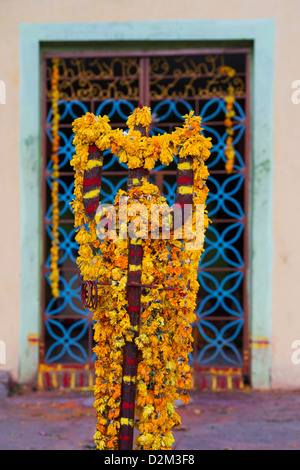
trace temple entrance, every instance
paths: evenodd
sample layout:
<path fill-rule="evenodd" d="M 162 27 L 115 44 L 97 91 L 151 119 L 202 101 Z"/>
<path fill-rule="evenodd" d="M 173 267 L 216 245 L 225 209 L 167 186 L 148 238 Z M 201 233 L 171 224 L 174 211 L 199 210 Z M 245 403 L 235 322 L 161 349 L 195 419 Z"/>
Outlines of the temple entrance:
<path fill-rule="evenodd" d="M 192 110 L 201 115 L 204 135 L 212 137 L 213 148 L 208 164 L 210 175 L 208 179 L 209 195 L 207 201 L 208 215 L 212 222 L 206 234 L 205 252 L 202 258 L 198 275 L 200 286 L 198 297 L 197 320 L 194 326 L 194 350 L 190 358 L 196 387 L 215 390 L 220 389 L 242 388 L 249 379 L 248 327 L 249 321 L 247 279 L 248 265 L 248 228 L 250 160 L 249 138 L 250 130 L 249 49 L 213 49 L 122 52 L 100 52 L 44 54 L 42 80 L 43 98 L 42 146 L 43 156 L 42 191 L 43 197 L 43 260 L 41 282 L 42 300 L 41 304 L 42 326 L 39 385 L 45 387 L 90 388 L 93 382 L 94 359 L 93 354 L 93 327 L 91 314 L 82 308 L 76 263 L 77 247 L 72 213 L 69 204 L 73 197 L 74 174 L 69 162 L 74 152 L 72 126 L 74 120 L 87 112 L 109 116 L 112 127 L 125 128 L 127 117 L 140 103 L 151 108 L 153 119 L 151 135 L 169 132 L 182 123 L 182 117 Z M 51 194 L 53 170 L 51 156 L 53 149 L 52 135 L 53 111 L 51 100 L 52 57 L 59 58 L 59 120 L 58 124 L 59 146 L 59 258 L 58 262 L 60 297 L 52 297 L 49 280 L 51 261 L 51 230 L 53 219 Z M 101 202 L 112 203 L 118 190 L 126 187 L 127 167 L 108 151 L 105 156 L 101 192 Z M 151 173 L 152 181 L 158 186 L 171 206 L 174 202 L 176 183 L 176 164 L 174 168 L 158 165 Z M 231 133 L 234 152 L 234 168 L 228 173 L 227 161 L 228 138 Z M 233 112 L 228 114 L 227 102 L 230 94 Z"/>

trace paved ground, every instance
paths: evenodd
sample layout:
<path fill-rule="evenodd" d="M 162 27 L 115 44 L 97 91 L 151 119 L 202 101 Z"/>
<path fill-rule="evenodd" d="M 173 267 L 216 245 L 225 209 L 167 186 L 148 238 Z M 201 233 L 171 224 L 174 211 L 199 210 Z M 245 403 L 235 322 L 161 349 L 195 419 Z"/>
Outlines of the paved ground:
<path fill-rule="evenodd" d="M 284 450 L 300 450 L 300 392 L 262 392 L 246 391 L 244 392 L 192 392 L 192 402 L 188 405 L 179 407 L 178 411 L 182 418 L 182 429 L 174 431 L 176 450 L 227 450 L 248 449 L 269 450 L 273 449 Z M 0 397 L 0 450 L 86 450 L 94 448 L 93 437 L 96 421 L 93 406 L 93 398 L 90 393 L 58 392 L 41 392 L 23 391 L 22 393 L 5 398 Z"/>

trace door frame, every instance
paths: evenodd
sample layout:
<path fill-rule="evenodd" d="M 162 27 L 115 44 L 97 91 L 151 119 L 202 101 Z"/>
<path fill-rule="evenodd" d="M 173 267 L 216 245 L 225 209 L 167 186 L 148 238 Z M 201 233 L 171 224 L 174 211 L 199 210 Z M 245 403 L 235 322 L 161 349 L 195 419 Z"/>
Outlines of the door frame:
<path fill-rule="evenodd" d="M 59 51 L 72 47 L 74 51 L 93 48 L 99 52 L 108 48 L 130 50 L 162 48 L 171 49 L 181 47 L 198 48 L 231 45 L 231 47 L 246 46 L 251 48 L 251 134 L 250 138 L 251 172 L 249 194 L 249 257 L 248 284 L 250 321 L 249 330 L 251 373 L 251 388 L 271 388 L 271 310 L 273 243 L 273 100 L 274 74 L 274 23 L 271 19 L 227 21 L 219 20 L 192 20 L 146 21 L 119 23 L 48 23 L 22 24 L 20 28 L 20 133 L 19 138 L 21 229 L 21 267 L 19 369 L 19 383 L 31 383 L 36 380 L 39 363 L 38 341 L 33 342 L 32 338 L 38 338 L 41 330 L 40 307 L 40 270 L 42 257 L 41 186 L 41 55 L 44 50 Z"/>
<path fill-rule="evenodd" d="M 43 255 L 41 277 L 41 318 L 40 341 L 39 386 L 43 387 L 58 370 L 64 371 L 72 375 L 79 374 L 85 369 L 93 370 L 94 366 L 91 356 L 92 333 L 89 326 L 88 341 L 89 347 L 87 363 L 50 363 L 45 360 L 46 352 L 45 342 L 47 315 L 45 311 L 46 274 L 51 269 L 45 265 L 49 254 L 45 252 L 46 234 L 46 226 L 49 221 L 45 219 L 47 210 L 46 199 L 46 188 L 49 175 L 47 171 L 47 139 L 46 135 L 47 123 L 47 88 L 46 84 L 47 76 L 47 61 L 54 58 L 65 60 L 74 59 L 87 59 L 135 58 L 139 64 L 139 102 L 146 106 L 151 106 L 150 87 L 150 60 L 156 57 L 162 57 L 166 58 L 183 56 L 187 59 L 191 56 L 233 55 L 244 54 L 245 60 L 245 93 L 242 97 L 245 101 L 245 118 L 242 122 L 245 126 L 245 141 L 243 155 L 245 167 L 238 173 L 244 177 L 243 189 L 244 202 L 243 206 L 244 214 L 242 219 L 244 241 L 241 255 L 244 262 L 243 266 L 231 271 L 242 273 L 243 281 L 243 290 L 242 301 L 243 309 L 242 348 L 240 352 L 243 359 L 243 364 L 233 366 L 229 363 L 222 366 L 217 366 L 213 364 L 201 365 L 197 364 L 197 335 L 194 336 L 194 360 L 191 367 L 193 386 L 201 388 L 210 388 L 214 390 L 224 388 L 242 388 L 249 383 L 250 375 L 249 338 L 249 309 L 248 274 L 249 252 L 248 233 L 249 229 L 248 214 L 250 205 L 249 198 L 250 154 L 251 113 L 250 100 L 250 47 L 229 47 L 220 48 L 210 47 L 194 49 L 183 48 L 173 49 L 105 51 L 101 50 L 93 51 L 86 50 L 77 52 L 44 52 L 41 57 L 42 65 L 42 148 L 43 167 L 41 176 L 44 226 L 43 235 Z M 155 184 L 159 186 L 162 192 L 162 179 L 164 174 L 168 174 L 168 169 L 156 172 Z M 92 319 L 92 314 L 89 313 L 85 318 L 91 325 Z M 214 177 L 215 168 L 211 168 L 210 176 Z M 199 109 L 201 99 L 207 98 L 200 98 L 195 110 Z M 103 175 L 107 177 L 110 172 L 105 170 Z M 66 271 L 62 266 L 61 275 Z M 212 226 L 214 226 L 215 218 L 212 218 Z M 198 99 L 195 94 L 191 99 Z M 205 272 L 210 269 L 201 268 Z M 203 319 L 210 321 L 211 317 Z M 93 106 L 89 111 L 94 112 Z M 207 122 L 202 121 L 205 127 Z M 217 98 L 215 94 L 211 99 Z M 83 103 L 87 103 L 84 98 Z M 230 221 L 234 223 L 234 218 Z"/>

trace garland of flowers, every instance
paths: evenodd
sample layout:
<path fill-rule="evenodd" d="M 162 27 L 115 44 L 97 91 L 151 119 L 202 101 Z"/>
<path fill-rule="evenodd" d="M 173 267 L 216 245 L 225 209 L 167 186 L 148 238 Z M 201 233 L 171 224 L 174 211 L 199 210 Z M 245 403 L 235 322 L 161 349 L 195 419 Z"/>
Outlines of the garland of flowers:
<path fill-rule="evenodd" d="M 234 106 L 235 98 L 234 93 L 234 89 L 231 85 L 228 88 L 228 94 L 225 98 L 225 105 L 226 109 L 225 118 L 224 122 L 227 135 L 225 143 L 226 143 L 225 152 L 224 152 L 227 159 L 225 166 L 225 168 L 228 174 L 232 174 L 234 164 L 235 156 L 235 150 L 233 144 L 233 138 L 234 132 L 233 127 L 233 119 L 235 115 Z"/>
<path fill-rule="evenodd" d="M 227 89 L 228 93 L 225 98 L 225 108 L 226 108 L 224 121 L 225 129 L 227 136 L 225 142 L 226 145 L 224 153 L 227 160 L 225 164 L 225 168 L 228 174 L 232 174 L 234 164 L 235 156 L 235 150 L 233 144 L 233 137 L 234 133 L 233 126 L 233 121 L 235 114 L 234 107 L 235 97 L 234 92 L 234 88 L 231 83 L 230 83 Z M 228 66 L 220 66 L 219 69 L 219 73 L 225 74 L 231 79 L 235 76 L 236 72 L 232 67 Z"/>
<path fill-rule="evenodd" d="M 51 190 L 52 212 L 52 227 L 51 234 L 52 238 L 50 251 L 51 255 L 51 272 L 49 277 L 51 285 L 51 289 L 53 297 L 59 297 L 59 271 L 58 267 L 59 251 L 59 184 L 59 159 L 58 154 L 60 137 L 58 132 L 59 126 L 59 120 L 60 118 L 58 105 L 59 97 L 59 91 L 58 87 L 59 79 L 59 59 L 52 59 L 51 93 L 52 101 L 52 152 L 51 156 L 52 164 L 52 185 Z"/>
<path fill-rule="evenodd" d="M 125 341 L 133 341 L 135 331 L 130 323 L 127 307 L 128 238 L 101 238 L 97 225 L 98 219 L 90 220 L 85 213 L 82 193 L 83 177 L 87 164 L 90 145 L 95 145 L 102 151 L 109 149 L 131 168 L 143 167 L 148 170 L 152 169 L 158 160 L 165 165 L 171 162 L 176 154 L 181 157 L 192 156 L 194 176 L 192 226 L 196 227 L 196 204 L 205 204 L 208 191 L 206 184 L 208 173 L 205 161 L 210 154 L 211 142 L 201 134 L 201 118 L 193 116 L 193 112 L 186 116 L 183 126 L 172 133 L 151 137 L 143 136 L 136 126 L 148 127 L 151 121 L 150 108 L 136 109 L 128 120 L 129 133 L 111 129 L 107 116 L 97 117 L 89 113 L 74 122 L 74 143 L 76 152 L 71 163 L 75 171 L 74 199 L 72 203 L 77 231 L 76 240 L 79 244 L 78 263 L 83 280 L 95 280 L 101 286 L 101 299 L 94 312 L 94 335 L 97 360 L 95 364 L 96 380 L 94 389 L 97 424 L 94 439 L 98 449 L 117 449 L 120 420 L 123 350 Z M 198 265 L 203 249 L 202 245 L 198 250 L 188 250 L 187 239 L 177 240 L 172 230 L 170 239 L 139 238 L 143 248 L 142 271 L 142 284 L 156 287 L 143 289 L 141 300 L 143 307 L 141 314 L 141 324 L 135 341 L 141 353 L 136 380 L 136 408 L 138 419 L 136 423 L 139 433 L 136 442 L 137 449 L 170 449 L 174 440 L 172 432 L 173 426 L 180 426 L 180 417 L 175 410 L 175 400 L 179 398 L 177 389 L 181 390 L 180 397 L 186 404 L 189 400 L 188 390 L 191 386 L 191 377 L 188 356 L 192 349 L 192 324 L 195 319 L 196 298 L 199 286 L 197 279 Z M 141 185 L 125 191 L 120 190 L 115 198 L 114 207 L 119 214 L 121 196 L 127 199 L 129 213 L 132 205 L 138 202 L 146 207 L 149 221 L 152 204 L 166 204 L 165 198 L 159 194 L 158 187 L 145 181 Z M 134 217 L 128 217 L 128 224 L 134 223 Z M 205 230 L 209 222 L 205 211 Z M 156 221 L 159 229 L 162 222 Z M 121 229 L 117 222 L 117 229 Z"/>

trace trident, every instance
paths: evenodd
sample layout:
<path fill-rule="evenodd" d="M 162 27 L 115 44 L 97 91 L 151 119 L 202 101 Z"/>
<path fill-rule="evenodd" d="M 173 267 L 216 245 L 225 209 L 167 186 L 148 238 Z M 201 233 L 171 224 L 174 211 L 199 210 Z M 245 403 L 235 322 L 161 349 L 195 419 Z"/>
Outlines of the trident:
<path fill-rule="evenodd" d="M 119 450 L 131 450 L 133 446 L 133 440 L 135 405 L 136 379 L 138 362 L 138 349 L 134 341 L 126 341 L 124 346 L 123 363 L 120 418 L 119 441 Z M 145 287 L 150 288 L 155 288 L 155 286 L 141 284 L 141 270 L 143 255 L 142 245 L 137 243 L 137 239 L 129 238 L 129 245 L 128 275 L 127 288 L 128 313 L 132 327 L 138 327 L 140 318 L 141 300 L 141 289 Z M 91 145 L 89 149 L 88 160 L 83 179 L 83 202 L 87 216 L 93 220 L 99 205 L 102 176 L 104 155 L 95 145 Z M 192 164 L 193 156 L 184 158 L 179 157 L 177 165 L 177 185 L 175 197 L 175 206 L 181 208 L 181 217 L 173 218 L 173 226 L 174 230 L 183 224 L 189 214 L 193 198 L 193 181 L 194 183 Z M 98 291 L 101 286 L 110 284 L 100 284 L 95 281 L 82 281 L 82 302 L 85 307 L 95 309 L 99 300 Z M 143 181 L 149 181 L 150 172 L 143 167 L 128 169 L 127 190 L 142 185 Z M 146 135 L 146 129 L 140 125 L 134 129 L 140 131 L 142 137 Z M 179 191 L 184 186 L 191 189 L 189 191 Z M 167 289 L 176 290 L 176 287 Z M 138 331 L 134 335 L 137 337 Z"/>

